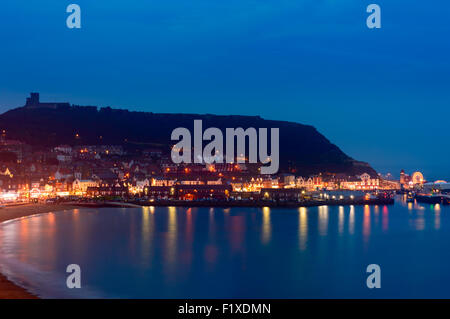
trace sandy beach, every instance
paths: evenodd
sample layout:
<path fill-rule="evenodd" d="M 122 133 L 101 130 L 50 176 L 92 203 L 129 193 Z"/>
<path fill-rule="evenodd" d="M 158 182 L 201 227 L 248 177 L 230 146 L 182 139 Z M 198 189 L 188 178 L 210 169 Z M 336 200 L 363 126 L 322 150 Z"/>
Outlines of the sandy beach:
<path fill-rule="evenodd" d="M 79 207 L 75 205 L 63 204 L 26 204 L 22 205 L 8 206 L 0 209 L 0 223 L 9 220 L 32 215 L 51 212 L 61 211 L 61 210 L 78 208 Z M 36 299 L 37 297 L 31 294 L 24 289 L 18 286 L 7 280 L 7 278 L 0 273 L 0 299 Z"/>

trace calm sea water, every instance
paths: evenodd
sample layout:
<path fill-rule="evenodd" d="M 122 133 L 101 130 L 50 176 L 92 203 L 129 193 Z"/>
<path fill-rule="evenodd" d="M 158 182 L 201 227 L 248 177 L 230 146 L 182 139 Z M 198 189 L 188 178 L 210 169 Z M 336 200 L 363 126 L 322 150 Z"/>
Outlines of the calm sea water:
<path fill-rule="evenodd" d="M 3 223 L 0 227 L 0 269 L 16 282 L 43 297 L 172 298 L 429 298 L 450 298 L 450 206 L 415 204 L 398 201 L 392 206 L 319 207 L 294 209 L 244 208 L 125 208 L 79 209 L 30 217 Z M 79 264 L 82 271 L 82 289 L 66 289 L 66 267 L 70 264 Z M 366 266 L 377 263 L 381 268 L 381 289 L 368 289 L 366 285 Z"/>

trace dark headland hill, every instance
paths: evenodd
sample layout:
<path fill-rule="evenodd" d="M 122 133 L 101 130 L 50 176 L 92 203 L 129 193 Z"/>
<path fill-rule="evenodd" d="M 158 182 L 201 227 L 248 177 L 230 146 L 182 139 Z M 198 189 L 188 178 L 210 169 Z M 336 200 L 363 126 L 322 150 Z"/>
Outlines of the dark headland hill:
<path fill-rule="evenodd" d="M 266 120 L 258 116 L 223 116 L 208 114 L 166 114 L 147 112 L 137 112 L 107 107 L 77 106 L 66 103 L 34 103 L 28 98 L 26 106 L 13 109 L 0 115 L 0 130 L 6 130 L 8 139 L 15 139 L 36 147 L 49 147 L 63 144 L 76 145 L 112 144 L 125 146 L 136 145 L 158 148 L 168 153 L 174 142 L 170 140 L 171 132 L 178 127 L 185 127 L 193 131 L 193 124 L 195 119 L 203 119 L 203 130 L 209 127 L 216 127 L 225 132 L 225 128 L 280 128 L 280 169 L 285 172 L 292 171 L 302 175 L 321 173 L 343 173 L 347 175 L 356 175 L 366 172 L 374 176 L 377 172 L 366 163 L 355 160 L 347 155 L 312 126 L 283 121 Z"/>

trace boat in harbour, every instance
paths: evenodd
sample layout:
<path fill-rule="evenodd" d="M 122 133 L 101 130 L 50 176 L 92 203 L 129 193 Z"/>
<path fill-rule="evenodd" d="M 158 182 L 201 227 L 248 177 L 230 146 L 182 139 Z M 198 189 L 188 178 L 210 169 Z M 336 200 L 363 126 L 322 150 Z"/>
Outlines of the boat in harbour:
<path fill-rule="evenodd" d="M 411 192 L 410 191 L 407 195 L 406 200 L 406 202 L 414 202 L 415 198 L 414 200 L 414 194 Z"/>
<path fill-rule="evenodd" d="M 442 203 L 445 205 L 450 205 L 450 195 L 448 194 L 444 194 L 446 195 L 442 195 Z"/>
<path fill-rule="evenodd" d="M 415 199 L 420 203 L 439 204 L 442 202 L 442 195 L 428 194 L 416 194 Z"/>

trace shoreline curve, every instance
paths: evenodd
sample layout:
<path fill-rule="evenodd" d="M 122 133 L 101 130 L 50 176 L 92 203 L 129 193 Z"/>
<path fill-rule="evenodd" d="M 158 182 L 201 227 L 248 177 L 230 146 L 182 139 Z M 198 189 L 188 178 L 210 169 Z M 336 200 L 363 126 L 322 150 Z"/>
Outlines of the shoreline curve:
<path fill-rule="evenodd" d="M 0 225 L 1 223 L 35 215 L 61 211 L 71 209 L 80 208 L 80 205 L 70 204 L 25 204 L 21 205 L 13 205 L 4 207 L 0 209 Z M 39 299 L 39 297 L 31 293 L 24 288 L 12 282 L 4 275 L 0 272 L 0 299 Z"/>

